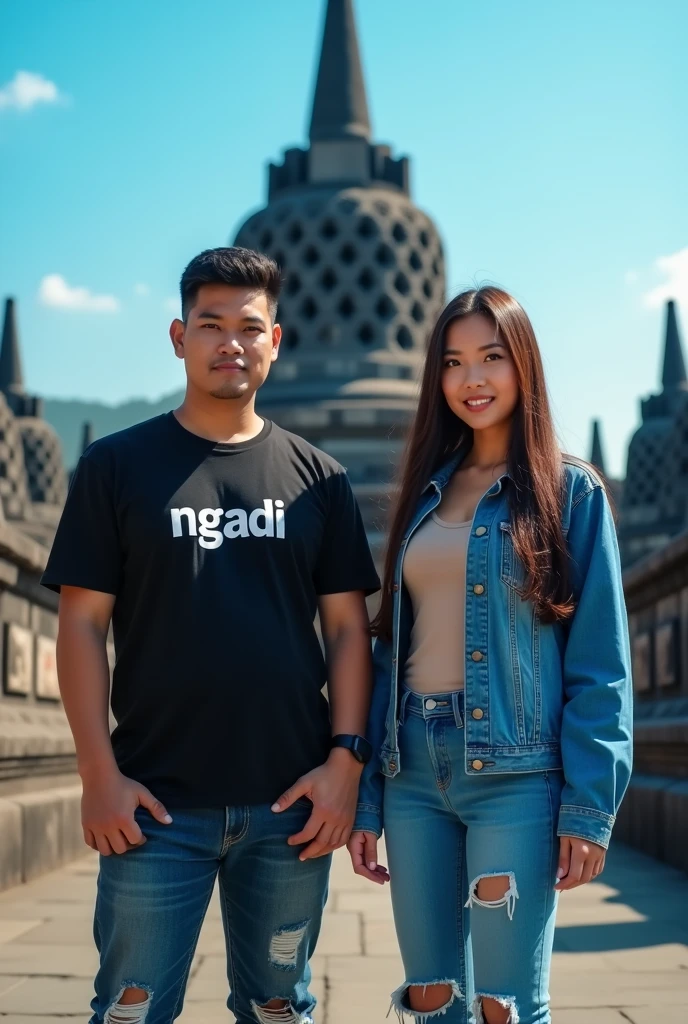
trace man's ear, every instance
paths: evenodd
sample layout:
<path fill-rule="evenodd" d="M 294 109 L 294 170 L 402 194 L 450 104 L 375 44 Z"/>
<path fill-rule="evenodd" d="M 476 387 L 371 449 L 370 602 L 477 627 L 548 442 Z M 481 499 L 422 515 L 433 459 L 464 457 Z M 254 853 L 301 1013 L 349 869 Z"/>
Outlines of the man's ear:
<path fill-rule="evenodd" d="M 273 362 L 277 360 L 282 336 L 282 330 L 280 325 L 277 323 L 273 326 L 272 335 L 272 346 L 271 361 Z"/>
<path fill-rule="evenodd" d="M 172 322 L 169 329 L 169 333 L 177 358 L 184 359 L 184 336 L 185 326 L 182 320 L 175 318 Z"/>

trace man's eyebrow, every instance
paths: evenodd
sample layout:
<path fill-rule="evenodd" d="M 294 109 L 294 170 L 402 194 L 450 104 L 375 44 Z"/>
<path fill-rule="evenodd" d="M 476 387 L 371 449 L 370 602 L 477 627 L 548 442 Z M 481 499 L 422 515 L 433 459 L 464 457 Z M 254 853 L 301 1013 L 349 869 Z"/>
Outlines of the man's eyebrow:
<path fill-rule="evenodd" d="M 265 322 L 263 318 L 257 315 L 248 315 L 244 317 L 243 316 L 242 321 L 248 323 L 253 323 L 261 326 L 265 326 Z"/>
<path fill-rule="evenodd" d="M 197 319 L 202 319 L 221 320 L 224 318 L 219 314 L 215 313 L 211 311 L 203 311 L 197 314 Z"/>
<path fill-rule="evenodd" d="M 503 342 L 497 340 L 493 340 L 485 345 L 479 347 L 478 351 L 486 351 L 495 348 L 506 348 Z M 452 349 L 445 349 L 444 355 L 460 355 L 462 354 L 460 350 Z"/>

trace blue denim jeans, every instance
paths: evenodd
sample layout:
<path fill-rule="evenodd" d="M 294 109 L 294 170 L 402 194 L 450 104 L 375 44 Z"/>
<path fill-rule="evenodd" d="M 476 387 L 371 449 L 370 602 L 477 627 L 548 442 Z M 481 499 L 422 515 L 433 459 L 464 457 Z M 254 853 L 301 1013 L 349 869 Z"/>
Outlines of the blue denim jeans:
<path fill-rule="evenodd" d="M 169 1024 L 181 1014 L 192 957 L 217 879 L 226 941 L 230 1008 L 240 1024 L 276 1022 L 311 1024 L 315 1000 L 309 991 L 310 973 L 308 962 L 314 951 L 327 894 L 330 856 L 299 862 L 300 848 L 287 846 L 286 838 L 302 829 L 311 811 L 310 801 L 300 800 L 288 810 L 276 815 L 266 806 L 200 810 L 172 810 L 173 825 L 162 825 L 140 808 L 135 815 L 148 842 L 128 853 L 101 858 L 94 932 L 100 956 L 91 1024 L 135 1021 L 140 1024 Z M 144 989 L 149 998 L 137 1009 L 116 1006 L 125 987 Z M 288 1001 L 287 1010 L 262 1011 L 263 1004 L 279 999 Z"/>
<path fill-rule="evenodd" d="M 401 1022 L 406 1016 L 426 1021 L 443 1014 L 442 1024 L 482 1023 L 481 997 L 491 997 L 512 1008 L 511 1020 L 526 1024 L 550 1024 L 548 986 L 557 899 L 554 889 L 559 847 L 556 830 L 563 780 L 559 771 L 469 777 L 464 769 L 463 693 L 418 696 L 408 690 L 402 695 L 400 737 L 400 774 L 385 781 L 384 818 L 395 922 L 407 979 L 392 997 Z M 452 994 L 444 1007 L 426 1014 L 409 1009 L 407 986 L 440 983 L 451 985 Z M 489 903 L 476 898 L 478 883 L 484 876 L 505 876 L 505 898 Z"/>

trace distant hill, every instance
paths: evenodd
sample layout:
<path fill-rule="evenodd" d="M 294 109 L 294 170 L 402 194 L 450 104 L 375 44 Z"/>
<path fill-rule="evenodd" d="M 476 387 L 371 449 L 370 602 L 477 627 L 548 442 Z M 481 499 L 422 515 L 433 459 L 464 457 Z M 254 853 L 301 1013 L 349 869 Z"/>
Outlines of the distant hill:
<path fill-rule="evenodd" d="M 57 431 L 61 438 L 66 468 L 72 469 L 80 454 L 82 432 L 84 421 L 92 422 L 95 438 L 101 437 L 177 407 L 183 399 L 183 391 L 178 391 L 163 397 L 154 403 L 144 399 L 132 399 L 120 405 L 110 406 L 102 403 L 76 400 L 51 399 L 47 398 L 44 403 L 44 417 Z"/>

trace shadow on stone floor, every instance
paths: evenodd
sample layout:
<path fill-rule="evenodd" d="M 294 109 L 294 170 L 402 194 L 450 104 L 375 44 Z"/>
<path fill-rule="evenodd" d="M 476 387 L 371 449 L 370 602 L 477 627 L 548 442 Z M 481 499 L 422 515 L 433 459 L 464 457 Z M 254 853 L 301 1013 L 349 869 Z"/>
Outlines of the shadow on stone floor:
<path fill-rule="evenodd" d="M 555 952 L 604 952 L 678 943 L 688 945 L 688 876 L 628 847 L 618 844 L 611 848 L 604 872 L 599 881 L 592 883 L 589 890 L 591 897 L 597 896 L 597 906 L 610 920 L 599 920 L 595 923 L 569 921 L 566 926 L 556 928 Z M 616 907 L 619 912 L 619 920 L 614 920 Z"/>

